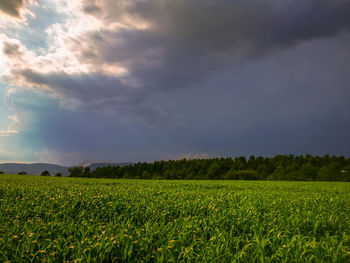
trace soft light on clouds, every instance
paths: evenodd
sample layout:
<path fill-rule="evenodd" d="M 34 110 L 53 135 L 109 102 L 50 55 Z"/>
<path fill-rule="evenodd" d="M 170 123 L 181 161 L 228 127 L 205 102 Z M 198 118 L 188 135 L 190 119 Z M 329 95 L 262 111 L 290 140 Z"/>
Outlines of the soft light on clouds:
<path fill-rule="evenodd" d="M 13 129 L 8 129 L 6 130 L 0 130 L 0 136 L 9 136 L 18 134 L 18 131 Z"/>
<path fill-rule="evenodd" d="M 12 116 L 8 116 L 8 118 L 11 122 L 7 129 L 4 130 L 0 130 L 0 136 L 9 136 L 18 134 L 19 132 L 20 121 L 16 115 L 10 115 Z"/>
<path fill-rule="evenodd" d="M 2 121 L 0 135 L 4 138 L 18 138 L 10 143 L 25 143 L 28 148 L 23 158 L 64 163 L 70 160 L 103 159 L 130 161 L 161 159 L 173 156 L 212 156 L 287 153 L 339 154 L 350 155 L 350 125 L 347 113 L 350 109 L 347 102 L 349 77 L 350 0 L 263 1 L 212 0 L 149 0 L 145 1 L 81 0 L 77 1 L 59 0 L 32 1 L 16 0 L 0 2 L 0 11 L 7 15 L 0 17 L 0 90 L 4 95 L 3 107 L 9 111 L 0 116 L 11 116 Z M 9 142 L 0 146 L 9 150 Z"/>

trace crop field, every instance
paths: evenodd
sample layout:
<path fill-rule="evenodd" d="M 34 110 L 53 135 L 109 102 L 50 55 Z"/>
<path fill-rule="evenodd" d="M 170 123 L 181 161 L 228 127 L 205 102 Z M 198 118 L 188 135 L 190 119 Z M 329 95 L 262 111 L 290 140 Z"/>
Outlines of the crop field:
<path fill-rule="evenodd" d="M 86 262 L 264 262 L 350 262 L 350 183 L 239 181 L 174 181 L 62 178 L 10 175 L 0 175 L 0 262 L 61 262 L 65 261 Z"/>

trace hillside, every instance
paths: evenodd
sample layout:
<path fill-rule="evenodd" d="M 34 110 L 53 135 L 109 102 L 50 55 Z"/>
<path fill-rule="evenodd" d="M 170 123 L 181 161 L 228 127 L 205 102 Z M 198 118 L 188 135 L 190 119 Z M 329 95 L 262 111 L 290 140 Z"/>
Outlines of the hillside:
<path fill-rule="evenodd" d="M 68 176 L 68 167 L 66 167 L 54 164 L 44 163 L 21 164 L 17 163 L 3 163 L 5 164 L 0 164 L 0 171 L 10 174 L 17 174 L 20 172 L 26 172 L 27 174 L 34 175 L 38 175 L 42 172 L 46 170 L 50 172 L 51 175 L 55 175 L 57 173 L 62 173 L 63 176 Z"/>
<path fill-rule="evenodd" d="M 26 174 L 35 175 L 39 175 L 45 170 L 49 171 L 51 175 L 56 175 L 54 174 L 60 173 L 64 176 L 68 176 L 69 172 L 68 171 L 68 167 L 55 164 L 45 163 L 33 163 L 29 164 L 11 163 L 3 163 L 5 164 L 0 164 L 0 171 L 10 174 L 17 174 L 20 172 L 25 172 Z M 91 161 L 89 161 L 88 165 L 81 165 L 84 166 L 90 166 L 90 171 L 95 171 L 97 167 L 116 166 L 123 166 L 131 163 L 94 163 Z"/>

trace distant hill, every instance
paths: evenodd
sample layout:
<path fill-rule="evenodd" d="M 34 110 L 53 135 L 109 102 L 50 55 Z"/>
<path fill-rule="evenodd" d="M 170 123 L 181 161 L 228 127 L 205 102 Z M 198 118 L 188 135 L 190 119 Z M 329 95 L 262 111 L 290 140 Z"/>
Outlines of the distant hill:
<path fill-rule="evenodd" d="M 67 176 L 69 174 L 68 171 L 68 167 L 66 167 L 54 164 L 42 163 L 23 164 L 13 163 L 3 163 L 5 164 L 0 164 L 0 171 L 3 171 L 4 173 L 13 174 L 17 174 L 20 172 L 26 172 L 27 174 L 34 175 L 39 175 L 45 170 L 49 171 L 51 175 L 55 175 L 57 173 L 62 173 L 63 176 Z"/>
<path fill-rule="evenodd" d="M 45 170 L 49 171 L 51 175 L 56 175 L 54 174 L 61 173 L 64 177 L 69 175 L 68 169 L 69 167 L 57 165 L 58 164 L 40 163 L 23 164 L 17 163 L 5 163 L 0 165 L 0 171 L 10 174 L 17 174 L 20 172 L 25 172 L 31 175 L 39 175 Z M 128 165 L 133 163 L 96 163 L 92 161 L 84 161 L 76 166 L 83 166 L 85 167 L 90 166 L 90 171 L 94 171 L 97 167 L 116 166 L 123 166 Z"/>

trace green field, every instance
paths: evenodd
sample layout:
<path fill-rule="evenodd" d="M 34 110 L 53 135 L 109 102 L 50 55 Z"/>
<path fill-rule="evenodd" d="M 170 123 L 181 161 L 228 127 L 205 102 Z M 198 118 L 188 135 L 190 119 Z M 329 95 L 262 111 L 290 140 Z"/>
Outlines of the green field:
<path fill-rule="evenodd" d="M 10 175 L 0 175 L 0 262 L 31 262 L 35 261 L 54 262 L 70 261 L 83 262 L 125 262 L 129 261 L 144 262 L 286 262 L 350 262 L 350 183 L 238 181 L 171 181 L 94 179 L 72 178 L 56 178 Z"/>

